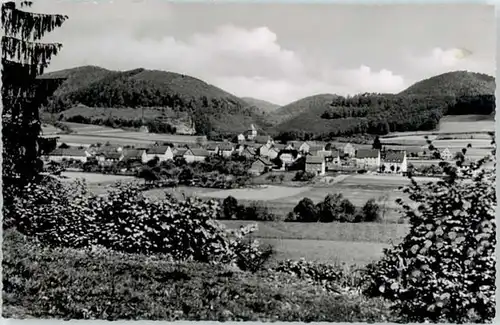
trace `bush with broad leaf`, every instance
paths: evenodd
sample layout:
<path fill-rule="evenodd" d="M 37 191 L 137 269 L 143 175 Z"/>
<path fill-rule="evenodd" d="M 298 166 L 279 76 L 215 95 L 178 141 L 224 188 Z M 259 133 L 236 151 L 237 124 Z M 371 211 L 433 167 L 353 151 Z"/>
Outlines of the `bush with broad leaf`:
<path fill-rule="evenodd" d="M 457 162 L 456 166 L 445 164 L 442 167 L 447 176 L 437 183 L 419 184 L 412 179 L 412 184 L 403 190 L 410 195 L 410 200 L 420 204 L 415 210 L 403 201 L 399 201 L 411 226 L 409 233 L 400 244 L 386 250 L 383 259 L 370 266 L 368 280 L 369 286 L 365 293 L 371 296 L 381 296 L 393 301 L 393 309 L 403 322 L 423 322 L 480 323 L 491 322 L 495 315 L 495 258 L 496 232 L 495 211 L 496 207 L 495 178 L 495 169 L 484 168 L 484 163 L 495 158 L 491 156 L 466 166 L 461 162 Z"/>

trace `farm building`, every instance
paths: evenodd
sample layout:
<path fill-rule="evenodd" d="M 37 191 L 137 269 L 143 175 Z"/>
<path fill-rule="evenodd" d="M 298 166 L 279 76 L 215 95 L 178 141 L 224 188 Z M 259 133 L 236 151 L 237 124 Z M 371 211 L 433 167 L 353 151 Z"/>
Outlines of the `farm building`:
<path fill-rule="evenodd" d="M 380 150 L 376 149 L 358 149 L 356 152 L 355 156 L 356 160 L 356 164 L 360 167 L 365 168 L 369 168 L 374 167 L 379 168 L 381 163 L 381 159 Z"/>
<path fill-rule="evenodd" d="M 146 154 L 145 150 L 135 149 L 127 149 L 123 151 L 123 160 L 126 161 L 140 161 L 142 162 L 145 158 L 146 160 Z"/>
<path fill-rule="evenodd" d="M 59 162 L 69 160 L 75 160 L 80 161 L 85 163 L 91 155 L 86 149 L 68 148 L 62 149 L 64 148 L 57 148 L 45 156 L 45 160 L 50 161 Z"/>
<path fill-rule="evenodd" d="M 306 158 L 305 171 L 314 173 L 318 175 L 324 175 L 326 171 L 326 163 L 324 158 L 319 156 L 306 156 Z"/>
<path fill-rule="evenodd" d="M 189 149 L 184 153 L 183 157 L 185 158 L 186 162 L 190 163 L 198 161 L 203 161 L 210 155 L 208 151 L 204 149 Z"/>
<path fill-rule="evenodd" d="M 453 157 L 453 155 L 449 149 L 450 148 L 446 148 L 440 151 L 441 159 L 445 160 L 447 161 L 452 159 Z"/>
<path fill-rule="evenodd" d="M 273 165 L 273 163 L 267 159 L 262 157 L 258 157 L 258 158 L 251 166 L 248 172 L 251 174 L 256 175 L 260 175 L 272 169 Z"/>
<path fill-rule="evenodd" d="M 215 143 L 211 143 L 206 146 L 206 150 L 208 151 L 210 155 L 218 155 L 219 153 L 219 145 Z"/>
<path fill-rule="evenodd" d="M 160 161 L 172 160 L 174 156 L 174 154 L 171 147 L 169 146 L 154 146 L 147 149 L 144 156 L 143 157 L 143 163 L 145 163 L 158 157 L 159 161 L 162 162 Z"/>
<path fill-rule="evenodd" d="M 324 150 L 322 151 L 318 151 L 318 156 L 325 158 L 325 160 L 327 163 L 340 164 L 340 152 L 337 150 Z"/>
<path fill-rule="evenodd" d="M 233 153 L 235 150 L 234 146 L 232 143 L 228 142 L 224 142 L 219 144 L 219 155 L 223 156 L 224 157 L 230 157 Z"/>
<path fill-rule="evenodd" d="M 246 132 L 246 138 L 249 140 L 254 140 L 257 136 L 257 130 L 253 124 L 252 123 L 250 127 Z"/>
<path fill-rule="evenodd" d="M 264 136 L 256 136 L 254 139 L 255 143 L 261 145 L 266 145 L 271 146 L 273 142 L 270 136 L 266 136 L 262 135 Z"/>
<path fill-rule="evenodd" d="M 124 156 L 122 152 L 104 152 L 106 153 L 101 153 L 97 155 L 96 154 L 97 161 L 100 166 L 110 166 L 120 161 L 124 158 Z"/>
<path fill-rule="evenodd" d="M 385 159 L 384 159 L 380 168 L 380 171 L 384 173 L 407 173 L 407 157 L 405 151 L 391 151 L 387 153 Z"/>
<path fill-rule="evenodd" d="M 256 150 L 254 148 L 250 147 L 246 147 L 241 151 L 240 155 L 245 157 L 248 158 L 252 158 L 256 156 Z"/>
<path fill-rule="evenodd" d="M 349 156 L 350 157 L 354 157 L 356 152 L 356 150 L 354 146 L 352 144 L 348 143 L 343 147 L 343 150 L 344 154 Z"/>

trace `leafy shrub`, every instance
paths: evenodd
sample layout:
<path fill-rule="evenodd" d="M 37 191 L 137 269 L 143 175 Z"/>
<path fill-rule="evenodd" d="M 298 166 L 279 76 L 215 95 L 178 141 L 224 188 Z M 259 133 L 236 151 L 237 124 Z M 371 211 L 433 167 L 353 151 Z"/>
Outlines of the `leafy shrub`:
<path fill-rule="evenodd" d="M 336 295 L 284 273 L 263 271 L 255 273 L 238 272 L 227 266 L 188 262 L 178 263 L 172 262 L 161 256 L 146 256 L 138 254 L 123 254 L 103 249 L 84 250 L 47 248 L 32 240 L 28 240 L 17 232 L 8 231 L 3 233 L 3 316 L 14 318 L 46 318 L 118 320 L 154 320 L 173 321 L 177 320 L 200 321 L 286 321 L 309 322 L 315 321 L 336 322 L 379 322 L 390 321 L 389 309 L 381 299 L 371 299 L 358 295 Z"/>
<path fill-rule="evenodd" d="M 227 219 L 233 219 L 238 214 L 239 210 L 238 202 L 234 197 L 230 196 L 228 196 L 223 202 L 223 214 L 226 220 Z"/>
<path fill-rule="evenodd" d="M 496 228 L 495 217 L 496 202 L 495 183 L 495 171 L 481 168 L 483 160 L 467 168 L 459 169 L 452 167 L 445 169 L 447 177 L 437 183 L 419 184 L 413 180 L 411 185 L 403 190 L 409 194 L 412 201 L 419 203 L 419 207 L 414 209 L 402 201 L 399 201 L 411 226 L 409 233 L 400 244 L 386 250 L 383 259 L 373 266 L 371 274 L 368 278 L 370 285 L 366 293 L 372 296 L 382 296 L 394 302 L 393 308 L 404 322 L 446 322 L 457 323 L 476 322 L 480 323 L 491 322 L 495 315 L 495 278 L 496 274 L 495 261 Z"/>
<path fill-rule="evenodd" d="M 316 206 L 312 200 L 308 198 L 303 198 L 296 206 L 293 211 L 293 214 L 289 214 L 287 221 L 308 222 L 317 222 L 319 217 L 318 210 Z"/>
<path fill-rule="evenodd" d="M 282 221 L 283 217 L 270 212 L 268 207 L 264 204 L 255 200 L 246 206 L 240 206 L 238 217 L 238 219 L 243 220 L 268 221 Z"/>
<path fill-rule="evenodd" d="M 381 219 L 380 213 L 381 209 L 379 205 L 376 203 L 375 199 L 369 199 L 365 204 L 362 209 L 362 211 L 363 221 L 368 222 L 373 222 L 380 221 Z"/>
<path fill-rule="evenodd" d="M 293 179 L 291 180 L 296 181 L 308 181 L 312 180 L 315 176 L 315 174 L 311 172 L 307 172 L 302 170 L 299 170 L 295 175 Z"/>
<path fill-rule="evenodd" d="M 217 202 L 211 200 L 204 202 L 198 199 L 190 198 L 184 201 L 177 201 L 172 196 L 163 201 L 151 202 L 140 193 L 141 188 L 135 184 L 119 185 L 106 196 L 96 196 L 88 194 L 84 182 L 78 182 L 72 185 L 53 182 L 48 185 L 29 185 L 26 190 L 27 195 L 17 200 L 15 207 L 16 213 L 20 221 L 18 228 L 24 233 L 31 235 L 47 245 L 79 248 L 100 245 L 119 251 L 129 253 L 158 254 L 168 254 L 177 260 L 191 260 L 207 262 L 236 263 L 239 249 L 249 250 L 256 255 L 260 254 L 254 247 L 243 241 L 243 234 L 254 228 L 243 228 L 237 231 L 229 231 L 221 224 L 214 220 L 220 216 L 221 211 Z"/>

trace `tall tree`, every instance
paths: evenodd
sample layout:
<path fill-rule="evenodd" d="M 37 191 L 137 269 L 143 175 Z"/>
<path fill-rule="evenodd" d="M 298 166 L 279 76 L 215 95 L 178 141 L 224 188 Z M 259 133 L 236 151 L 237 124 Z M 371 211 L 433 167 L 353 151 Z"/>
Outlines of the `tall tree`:
<path fill-rule="evenodd" d="M 377 149 L 381 150 L 382 149 L 382 145 L 380 140 L 378 136 L 376 136 L 372 145 L 373 150 L 374 149 Z"/>
<path fill-rule="evenodd" d="M 53 14 L 43 14 L 28 12 L 18 8 L 30 8 L 33 2 L 27 1 L 17 2 L 9 1 L 3 3 L 1 9 L 1 18 L 3 34 L 2 41 L 2 100 L 3 108 L 2 115 L 3 165 L 2 172 L 4 187 L 10 184 L 22 186 L 35 180 L 41 171 L 43 165 L 39 157 L 38 143 L 41 130 L 39 110 L 49 95 L 60 85 L 61 79 L 54 79 L 38 78 L 48 66 L 52 57 L 61 49 L 62 44 L 56 43 L 43 43 L 39 42 L 45 34 L 62 25 L 68 16 Z"/>

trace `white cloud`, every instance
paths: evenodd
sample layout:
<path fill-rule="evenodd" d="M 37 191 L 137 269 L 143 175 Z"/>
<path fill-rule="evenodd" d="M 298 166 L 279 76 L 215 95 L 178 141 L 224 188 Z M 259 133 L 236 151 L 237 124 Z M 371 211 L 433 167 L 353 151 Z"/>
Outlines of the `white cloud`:
<path fill-rule="evenodd" d="M 361 92 L 392 92 L 401 90 L 404 85 L 404 78 L 387 70 L 373 71 L 367 66 L 363 65 L 357 69 L 343 69 L 330 66 L 328 62 L 321 65 L 307 57 L 301 57 L 295 52 L 280 45 L 277 35 L 267 27 L 259 27 L 247 29 L 231 25 L 223 25 L 210 32 L 199 33 L 192 35 L 186 39 L 179 39 L 168 35 L 161 38 L 135 38 L 129 29 L 119 30 L 105 30 L 100 34 L 94 34 L 65 41 L 63 50 L 55 59 L 51 69 L 58 69 L 89 64 L 101 66 L 109 69 L 126 70 L 140 67 L 178 72 L 196 77 L 222 88 L 239 96 L 249 96 L 271 101 L 280 104 L 285 104 L 304 97 L 322 93 L 351 94 Z"/>
<path fill-rule="evenodd" d="M 428 52 L 426 55 L 420 56 L 410 55 L 408 62 L 416 66 L 421 71 L 425 72 L 427 76 L 430 76 L 451 71 L 462 70 L 485 73 L 493 75 L 495 70 L 495 62 L 487 58 L 476 56 L 474 52 L 464 48 L 454 48 L 444 49 L 437 47 Z"/>

